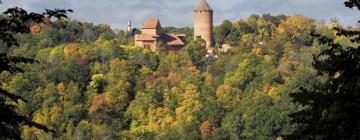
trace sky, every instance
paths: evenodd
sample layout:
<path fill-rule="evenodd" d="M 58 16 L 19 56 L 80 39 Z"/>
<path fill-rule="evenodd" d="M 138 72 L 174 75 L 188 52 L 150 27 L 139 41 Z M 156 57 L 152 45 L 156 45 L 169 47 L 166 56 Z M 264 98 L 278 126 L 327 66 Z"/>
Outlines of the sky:
<path fill-rule="evenodd" d="M 199 0 L 1 0 L 4 2 L 0 6 L 0 13 L 9 8 L 17 6 L 32 12 L 41 12 L 45 9 L 59 8 L 62 9 L 70 9 L 74 10 L 74 13 L 69 14 L 70 18 L 85 22 L 91 22 L 97 24 L 107 24 L 116 29 L 126 29 L 128 20 L 131 20 L 134 27 L 141 27 L 148 18 L 159 18 L 162 26 L 167 26 L 184 27 L 193 25 L 193 10 L 199 2 Z M 327 21 L 334 17 L 338 18 L 341 24 L 346 25 L 355 25 L 360 18 L 360 11 L 353 10 L 345 7 L 343 4 L 344 0 L 207 0 L 208 2 L 214 10 L 214 24 L 217 25 L 227 19 L 232 21 L 236 21 L 241 19 L 245 19 L 253 14 L 258 14 L 269 13 L 273 15 L 283 14 L 287 15 L 302 14 L 318 20 L 323 19 Z"/>

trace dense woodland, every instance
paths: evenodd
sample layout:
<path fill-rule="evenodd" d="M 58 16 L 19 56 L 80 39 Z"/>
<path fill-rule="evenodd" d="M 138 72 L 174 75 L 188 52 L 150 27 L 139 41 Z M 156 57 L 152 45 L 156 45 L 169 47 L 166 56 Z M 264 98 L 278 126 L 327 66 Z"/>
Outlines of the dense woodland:
<path fill-rule="evenodd" d="M 332 27 L 342 27 L 335 22 L 328 24 L 300 15 L 289 16 L 264 14 L 251 16 L 247 19 L 232 22 L 227 20 L 214 28 L 216 49 L 220 49 L 221 44 L 229 44 L 234 47 L 228 52 L 215 51 L 218 57 L 206 57 L 205 43 L 201 40 L 192 41 L 192 29 L 168 27 L 163 31 L 186 33 L 188 45 L 178 52 L 169 51 L 160 44 L 156 53 L 133 46 L 133 33 L 122 31 L 116 32 L 107 25 L 96 25 L 72 20 L 60 19 L 32 25 L 30 34 L 20 34 L 16 36 L 20 46 L 8 48 L 2 43 L 0 51 L 13 55 L 19 55 L 39 61 L 32 64 L 18 64 L 26 72 L 13 74 L 6 72 L 1 73 L 0 78 L 3 88 L 28 100 L 28 102 L 20 101 L 16 104 L 18 113 L 46 126 L 55 132 L 46 132 L 37 128 L 24 125 L 21 129 L 21 138 L 30 140 L 65 139 L 217 139 L 276 139 L 291 133 L 299 126 L 293 123 L 288 115 L 302 109 L 301 105 L 292 102 L 291 93 L 298 92 L 300 87 L 310 90 L 326 81 L 327 76 L 319 76 L 313 66 L 313 55 L 318 54 L 327 47 L 310 34 L 315 33 L 334 39 L 335 42 L 347 47 L 358 47 L 357 43 L 352 43 L 348 37 L 336 36 L 336 32 Z M 343 27 L 350 30 L 359 30 L 360 26 Z"/>

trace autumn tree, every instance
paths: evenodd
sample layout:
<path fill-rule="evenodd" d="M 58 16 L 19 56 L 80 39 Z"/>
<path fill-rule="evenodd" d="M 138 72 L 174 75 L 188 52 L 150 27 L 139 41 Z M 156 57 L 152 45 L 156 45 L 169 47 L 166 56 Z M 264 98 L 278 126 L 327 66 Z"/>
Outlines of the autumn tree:
<path fill-rule="evenodd" d="M 310 18 L 300 15 L 296 15 L 288 18 L 280 23 L 277 29 L 278 33 L 282 34 L 283 33 L 287 35 L 289 39 L 290 40 L 295 43 L 295 45 L 300 47 L 305 45 L 307 46 L 311 45 L 312 41 L 311 33 L 315 30 L 315 23 L 313 19 L 308 19 Z"/>
<path fill-rule="evenodd" d="M 203 106 L 199 100 L 199 92 L 197 88 L 198 88 L 197 86 L 191 84 L 187 85 L 185 91 L 184 90 L 183 96 L 178 107 L 176 109 L 176 119 L 181 123 L 185 123 L 187 124 L 192 123 L 197 120 L 196 119 L 195 113 L 203 108 Z"/>

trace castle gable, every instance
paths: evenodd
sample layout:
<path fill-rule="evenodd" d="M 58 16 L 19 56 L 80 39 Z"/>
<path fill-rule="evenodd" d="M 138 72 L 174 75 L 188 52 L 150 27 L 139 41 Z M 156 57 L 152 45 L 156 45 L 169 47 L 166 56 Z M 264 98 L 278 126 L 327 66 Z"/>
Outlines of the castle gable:
<path fill-rule="evenodd" d="M 161 25 L 159 19 L 151 19 L 147 21 L 144 25 L 142 29 L 161 29 Z"/>

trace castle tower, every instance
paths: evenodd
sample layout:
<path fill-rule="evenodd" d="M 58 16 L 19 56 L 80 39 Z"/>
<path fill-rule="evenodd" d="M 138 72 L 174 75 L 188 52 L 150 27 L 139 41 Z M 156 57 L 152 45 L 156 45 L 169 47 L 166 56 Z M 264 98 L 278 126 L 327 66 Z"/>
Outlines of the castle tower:
<path fill-rule="evenodd" d="M 130 32 L 132 31 L 132 26 L 131 21 L 128 21 L 127 31 Z"/>
<path fill-rule="evenodd" d="M 200 0 L 200 2 L 198 6 L 194 9 L 194 40 L 197 40 L 195 39 L 200 38 L 206 41 L 207 46 L 206 46 L 208 50 L 211 50 L 213 46 L 213 10 L 206 1 L 207 0 Z"/>

